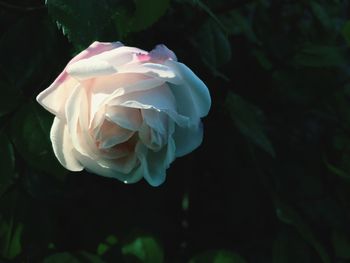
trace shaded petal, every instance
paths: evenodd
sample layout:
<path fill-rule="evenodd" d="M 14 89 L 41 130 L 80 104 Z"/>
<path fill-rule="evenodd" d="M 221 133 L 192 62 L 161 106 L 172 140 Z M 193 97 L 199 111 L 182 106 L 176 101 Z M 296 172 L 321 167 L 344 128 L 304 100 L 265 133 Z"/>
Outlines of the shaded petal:
<path fill-rule="evenodd" d="M 163 135 L 158 132 L 157 132 L 150 128 L 147 124 L 143 123 L 138 133 L 140 139 L 143 144 L 148 148 L 154 151 L 158 151 L 166 144 L 166 140 Z"/>
<path fill-rule="evenodd" d="M 138 157 L 141 163 L 141 165 L 144 175 L 145 180 L 152 186 L 158 186 L 162 184 L 165 180 L 166 176 L 166 170 L 170 165 L 175 158 L 175 144 L 172 138 L 170 136 L 168 139 L 168 143 L 161 151 L 155 152 L 151 150 L 147 149 L 147 147 L 141 143 L 137 145 L 135 150 Z"/>
<path fill-rule="evenodd" d="M 152 61 L 158 61 L 163 62 L 166 60 L 170 59 L 176 61 L 177 61 L 177 59 L 175 53 L 169 49 L 163 44 L 158 44 L 149 54 L 150 56 Z"/>
<path fill-rule="evenodd" d="M 158 132 L 167 136 L 168 119 L 169 117 L 163 112 L 152 109 L 142 109 L 141 111 L 144 122 L 150 127 L 154 130 Z"/>
<path fill-rule="evenodd" d="M 96 135 L 96 140 L 100 143 L 99 146 L 100 149 L 103 149 L 112 147 L 116 145 L 124 142 L 131 138 L 134 133 L 134 132 L 131 131 L 123 128 L 118 125 L 107 120 L 105 120 Z"/>
<path fill-rule="evenodd" d="M 143 74 L 150 77 L 163 79 L 165 81 L 178 84 L 182 81 L 181 80 L 176 74 L 171 67 L 170 67 L 166 65 L 155 63 L 132 63 L 124 65 L 117 69 L 119 73 L 136 73 Z"/>
<path fill-rule="evenodd" d="M 208 89 L 204 83 L 185 65 L 174 61 L 169 60 L 164 63 L 173 69 L 176 74 L 180 76 L 183 80 L 182 84 L 178 85 L 169 85 L 178 103 L 178 112 L 183 115 L 188 116 L 195 119 L 199 117 L 203 117 L 207 115 L 209 111 L 211 104 L 211 100 L 210 95 Z"/>
<path fill-rule="evenodd" d="M 80 136 L 82 135 L 80 130 L 79 119 L 81 108 L 83 95 L 83 89 L 79 86 L 78 86 L 74 88 L 72 93 L 68 99 L 66 104 L 65 111 L 67 123 L 68 130 L 71 137 L 74 148 L 78 151 L 84 154 L 86 154 L 86 149 L 84 149 L 81 145 L 80 141 L 86 141 Z"/>
<path fill-rule="evenodd" d="M 198 126 L 185 127 L 177 126 L 175 127 L 175 131 L 173 136 L 176 146 L 176 157 L 180 157 L 185 155 L 191 152 L 200 146 L 203 140 L 203 129 L 201 121 Z"/>
<path fill-rule="evenodd" d="M 106 118 L 111 121 L 126 129 L 134 131 L 138 131 L 142 124 L 142 118 L 140 110 L 132 108 L 116 106 L 109 106 L 107 109 L 106 114 Z"/>
<path fill-rule="evenodd" d="M 111 161 L 99 160 L 94 159 L 89 156 L 83 155 L 81 153 L 77 152 L 76 154 L 78 159 L 87 171 L 103 176 L 113 178 L 115 178 L 122 181 L 126 183 L 134 183 L 138 181 L 143 178 L 142 170 L 140 166 L 136 167 L 129 173 L 123 173 L 116 170 L 112 168 L 113 166 Z"/>
<path fill-rule="evenodd" d="M 57 158 L 62 165 L 67 169 L 71 171 L 79 171 L 83 170 L 83 167 L 75 157 L 73 149 L 74 149 L 70 136 L 68 132 L 67 126 L 64 121 L 56 117 L 55 116 L 53 124 L 51 128 L 50 136 L 53 148 L 54 153 Z"/>

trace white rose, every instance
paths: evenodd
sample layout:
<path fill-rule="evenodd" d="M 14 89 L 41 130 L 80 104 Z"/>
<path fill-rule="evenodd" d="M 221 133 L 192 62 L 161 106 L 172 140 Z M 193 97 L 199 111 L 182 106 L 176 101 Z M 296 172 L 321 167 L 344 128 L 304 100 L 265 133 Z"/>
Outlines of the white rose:
<path fill-rule="evenodd" d="M 166 170 L 175 158 L 189 153 L 201 144 L 203 135 L 201 117 L 207 115 L 211 104 L 211 99 L 206 85 L 184 64 L 177 62 L 175 54 L 162 44 L 150 52 L 132 47 L 123 46 L 120 42 L 110 43 L 94 42 L 91 46 L 72 59 L 51 86 L 38 95 L 37 101 L 55 116 L 50 135 L 55 155 L 62 165 L 70 171 L 80 171 L 84 169 L 99 175 L 116 178 L 126 183 L 135 183 L 144 177 L 151 186 L 157 186 L 165 182 Z"/>

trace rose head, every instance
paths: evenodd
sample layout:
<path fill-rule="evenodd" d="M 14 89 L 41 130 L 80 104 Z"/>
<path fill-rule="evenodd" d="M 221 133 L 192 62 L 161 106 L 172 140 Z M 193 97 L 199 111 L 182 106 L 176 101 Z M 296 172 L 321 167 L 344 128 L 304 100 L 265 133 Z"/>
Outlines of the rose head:
<path fill-rule="evenodd" d="M 72 59 L 51 86 L 38 95 L 37 101 L 55 116 L 50 135 L 55 155 L 62 165 L 70 171 L 80 171 L 84 169 L 99 175 L 116 178 L 127 183 L 133 183 L 145 178 L 150 185 L 157 186 L 164 182 L 166 170 L 176 157 L 182 156 L 192 151 L 201 144 L 203 135 L 201 117 L 207 115 L 211 104 L 211 100 L 207 87 L 188 67 L 177 61 L 175 54 L 162 44 L 150 52 L 132 47 L 123 46 L 120 42 L 110 43 L 94 42 L 92 45 Z"/>

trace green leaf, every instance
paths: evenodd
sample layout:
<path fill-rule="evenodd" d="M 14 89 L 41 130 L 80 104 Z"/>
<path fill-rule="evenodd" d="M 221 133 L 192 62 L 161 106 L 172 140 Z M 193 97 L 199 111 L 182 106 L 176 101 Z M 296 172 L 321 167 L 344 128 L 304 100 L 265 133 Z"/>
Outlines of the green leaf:
<path fill-rule="evenodd" d="M 246 263 L 246 261 L 239 255 L 230 251 L 224 250 L 214 250 L 212 251 L 208 251 L 198 255 L 194 256 L 189 262 L 190 263 Z"/>
<path fill-rule="evenodd" d="M 43 263 L 78 263 L 82 262 L 80 261 L 74 256 L 70 253 L 66 252 L 61 252 L 63 253 L 58 253 L 51 255 L 47 257 L 43 260 Z"/>
<path fill-rule="evenodd" d="M 111 247 L 117 244 L 118 243 L 118 239 L 113 235 L 109 235 L 105 240 L 105 242 L 99 244 L 97 248 L 97 254 L 99 255 L 103 255 L 109 251 Z"/>
<path fill-rule="evenodd" d="M 46 0 L 46 4 L 48 8 L 49 13 L 56 22 L 63 32 L 74 45 L 77 49 L 81 49 L 85 48 L 93 42 L 97 40 L 104 41 L 115 41 L 117 38 L 116 32 L 112 20 L 113 16 L 119 11 L 113 8 L 106 0 L 93 1 L 77 0 L 73 1 L 69 0 Z"/>
<path fill-rule="evenodd" d="M 105 263 L 100 257 L 91 253 L 83 251 L 81 251 L 81 252 L 73 254 L 68 252 L 55 253 L 47 257 L 43 260 L 43 263 Z"/>
<path fill-rule="evenodd" d="M 334 46 L 329 46 L 309 44 L 305 44 L 297 53 L 294 58 L 293 62 L 296 66 L 313 67 L 319 68 L 320 67 L 338 67 L 344 65 L 346 62 L 345 57 L 342 50 L 338 47 Z"/>
<path fill-rule="evenodd" d="M 157 21 L 158 21 L 160 17 L 164 15 L 167 10 L 169 6 L 170 0 L 133 0 L 135 1 L 135 5 L 136 7 L 135 12 L 131 21 L 132 27 L 131 25 L 131 30 L 135 32 L 143 30 L 149 27 Z"/>
<path fill-rule="evenodd" d="M 350 240 L 347 235 L 343 232 L 337 231 L 333 231 L 332 234 L 332 238 L 331 238 L 335 253 L 337 257 L 344 259 L 350 259 Z"/>
<path fill-rule="evenodd" d="M 1 158 L 0 159 L 0 197 L 5 190 L 11 185 L 14 179 L 15 175 L 15 159 L 13 147 L 7 135 L 2 132 L 1 134 L 0 132 L 0 154 Z"/>
<path fill-rule="evenodd" d="M 51 72 L 46 72 L 53 67 L 48 67 L 48 57 L 52 62 L 58 58 L 57 51 L 58 41 L 56 31 L 52 22 L 45 16 L 25 16 L 20 19 L 3 34 L 0 40 L 0 55 L 1 85 L 6 85 L 9 90 L 4 92 L 5 98 L 2 94 L 0 101 L 3 102 L 8 95 L 11 100 L 5 104 L 13 104 L 12 107 L 15 107 L 20 95 L 19 89 L 29 88 L 33 85 L 37 86 L 43 83 Z M 23 43 L 26 43 L 26 47 L 23 49 Z M 2 79 L 4 74 L 7 79 Z"/>
<path fill-rule="evenodd" d="M 345 171 L 333 165 L 328 162 L 325 156 L 324 156 L 323 160 L 328 170 L 334 174 L 344 179 L 349 180 L 350 180 L 350 175 Z"/>
<path fill-rule="evenodd" d="M 39 171 L 45 172 L 54 176 L 61 181 L 65 179 L 67 172 L 59 163 L 53 153 L 52 146 L 49 137 L 53 116 L 41 107 L 38 105 L 30 102 L 22 106 L 20 110 L 17 111 L 12 120 L 11 127 L 11 138 L 17 150 L 25 160 L 26 162 Z"/>
<path fill-rule="evenodd" d="M 226 34 L 228 31 L 225 26 L 216 15 L 210 8 L 210 7 L 203 2 L 204 1 L 198 0 L 192 0 L 192 4 L 196 5 L 209 15 L 209 16 Z"/>
<path fill-rule="evenodd" d="M 97 251 L 96 251 L 99 256 L 100 254 L 100 256 L 106 253 L 110 248 L 110 246 L 104 243 L 100 243 L 97 248 Z"/>
<path fill-rule="evenodd" d="M 1 255 L 5 258 L 9 259 L 13 259 L 21 253 L 22 249 L 22 245 L 21 243 L 23 230 L 24 226 L 21 220 L 21 210 L 22 200 L 20 195 L 17 189 L 12 189 L 12 191 L 7 193 L 2 198 L 0 202 L 1 213 L 0 214 L 0 249 Z"/>
<path fill-rule="evenodd" d="M 133 239 L 122 247 L 122 252 L 125 257 L 126 262 L 135 262 L 132 260 L 137 259 L 143 263 L 162 263 L 164 260 L 164 253 L 160 245 L 156 239 L 152 237 L 147 235 L 142 235 L 144 236 L 139 236 Z"/>
<path fill-rule="evenodd" d="M 251 51 L 256 58 L 261 67 L 266 70 L 271 70 L 273 66 L 272 65 L 272 64 L 263 51 L 254 49 L 256 50 Z"/>
<path fill-rule="evenodd" d="M 22 94 L 20 90 L 14 87 L 10 82 L 11 81 L 7 81 L 5 76 L 2 75 L 4 74 L 0 74 L 0 90 L 2 95 L 0 97 L 0 117 L 5 115 L 6 114 L 11 112 L 18 107 L 19 104 L 22 98 Z"/>
<path fill-rule="evenodd" d="M 316 237 L 309 227 L 304 221 L 302 217 L 297 213 L 297 211 L 280 200 L 276 199 L 275 201 L 276 213 L 278 218 L 283 222 L 290 225 L 293 225 L 299 233 L 304 239 L 307 242 L 313 247 L 320 257 L 323 263 L 331 263 L 330 258 L 325 248 L 322 244 Z"/>
<path fill-rule="evenodd" d="M 273 157 L 275 157 L 275 152 L 271 143 L 267 136 L 265 135 L 264 128 L 262 124 L 262 119 L 263 115 L 262 111 L 255 106 L 249 103 L 235 93 L 230 92 L 226 99 L 225 105 L 234 123 L 240 132 L 250 141 L 268 153 Z"/>
<path fill-rule="evenodd" d="M 350 21 L 347 21 L 342 28 L 341 33 L 342 31 L 342 34 L 346 41 L 349 46 L 350 46 Z"/>
<path fill-rule="evenodd" d="M 81 251 L 80 253 L 79 251 L 79 256 L 81 256 L 84 260 L 81 262 L 92 263 L 105 263 L 99 256 L 94 254 L 83 251 Z"/>
<path fill-rule="evenodd" d="M 310 256 L 310 247 L 296 232 L 286 228 L 278 233 L 277 237 L 273 243 L 272 251 L 273 257 L 272 263 L 296 263 L 294 262 L 303 263 L 307 263 L 312 262 Z"/>
<path fill-rule="evenodd" d="M 310 3 L 311 9 L 313 13 L 319 21 L 322 26 L 326 29 L 331 29 L 333 25 L 332 26 L 332 21 L 325 8 L 321 5 L 315 1 L 310 1 Z"/>
<path fill-rule="evenodd" d="M 220 16 L 220 21 L 222 21 L 226 29 L 228 34 L 234 34 L 232 35 L 242 34 L 252 43 L 260 45 L 262 43 L 258 39 L 253 29 L 252 24 L 247 17 L 243 15 L 237 10 L 233 10 L 224 15 Z"/>
<path fill-rule="evenodd" d="M 200 55 L 204 63 L 211 68 L 217 68 L 226 63 L 230 61 L 231 57 L 231 48 L 230 43 L 225 34 L 218 26 L 213 20 L 208 20 L 200 29 L 195 38 L 195 46 L 199 49 Z"/>

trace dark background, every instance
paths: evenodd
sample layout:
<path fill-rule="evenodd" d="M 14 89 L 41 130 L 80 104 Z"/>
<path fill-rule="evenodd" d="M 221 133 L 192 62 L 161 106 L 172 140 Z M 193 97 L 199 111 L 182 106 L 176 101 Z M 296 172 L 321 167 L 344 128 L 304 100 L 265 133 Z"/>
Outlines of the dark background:
<path fill-rule="evenodd" d="M 350 75 L 349 50 L 350 38 L 349 1 L 343 0 L 278 0 L 133 0 L 46 0 L 0 0 L 0 262 L 42 262 L 99 263 L 104 262 L 181 263 L 263 263 L 350 262 Z M 156 44 L 164 43 L 177 54 L 178 59 L 193 69 L 208 86 L 213 102 L 210 114 L 203 120 L 205 132 L 203 144 L 194 152 L 175 161 L 167 173 L 167 181 L 159 187 L 153 188 L 144 181 L 131 185 L 84 172 L 71 173 L 63 169 L 53 155 L 49 138 L 49 132 L 53 117 L 35 102 L 36 95 L 49 86 L 71 58 L 95 40 L 104 41 L 121 41 L 126 45 L 151 50 Z"/>

